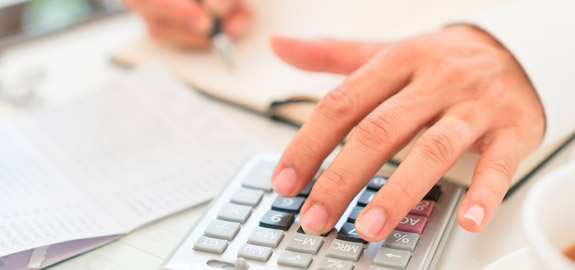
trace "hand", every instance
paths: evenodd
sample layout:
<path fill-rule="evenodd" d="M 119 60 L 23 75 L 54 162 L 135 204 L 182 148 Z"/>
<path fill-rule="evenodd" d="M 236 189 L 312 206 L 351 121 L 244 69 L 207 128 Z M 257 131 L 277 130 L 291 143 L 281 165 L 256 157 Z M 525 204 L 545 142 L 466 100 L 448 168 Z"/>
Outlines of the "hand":
<path fill-rule="evenodd" d="M 201 4 L 195 0 L 124 0 L 125 5 L 141 15 L 146 22 L 150 33 L 153 37 L 164 40 L 178 46 L 193 48 L 207 48 L 210 44 L 210 39 L 209 34 L 212 27 L 212 17 L 216 14 L 222 18 L 222 23 L 224 31 L 229 34 L 232 38 L 237 39 L 241 37 L 247 29 L 251 18 L 251 14 L 250 10 L 244 2 L 240 0 L 202 0 Z"/>
<path fill-rule="evenodd" d="M 318 180 L 301 210 L 300 221 L 307 234 L 323 234 L 331 229 L 354 197 L 385 162 L 404 146 L 423 128 L 427 128 L 388 181 L 361 213 L 356 222 L 356 230 L 362 238 L 368 241 L 379 241 L 386 237 L 410 210 L 467 149 L 480 153 L 481 157 L 476 167 L 470 188 L 459 208 L 458 221 L 464 229 L 475 232 L 483 229 L 494 215 L 510 185 L 510 181 L 521 159 L 536 148 L 542 139 L 545 125 L 543 109 L 535 90 L 519 64 L 507 50 L 487 33 L 470 26 L 453 26 L 433 34 L 418 36 L 395 43 L 360 43 L 325 40 L 300 40 L 275 36 L 271 41 L 275 53 L 291 65 L 308 70 L 350 74 L 343 83 L 324 97 L 286 149 L 272 176 L 274 189 L 283 196 L 295 196 L 308 183 L 324 159 L 344 138 L 355 127 L 347 142 L 335 159 Z"/>

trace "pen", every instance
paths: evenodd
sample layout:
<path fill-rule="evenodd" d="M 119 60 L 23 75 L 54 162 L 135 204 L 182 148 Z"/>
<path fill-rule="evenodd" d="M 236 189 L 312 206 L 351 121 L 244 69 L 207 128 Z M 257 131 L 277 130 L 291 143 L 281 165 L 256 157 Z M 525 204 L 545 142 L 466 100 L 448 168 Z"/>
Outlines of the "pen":
<path fill-rule="evenodd" d="M 218 14 L 211 12 L 212 20 L 212 27 L 209 34 L 211 38 L 211 45 L 212 49 L 216 54 L 220 56 L 228 68 L 230 69 L 234 67 L 233 58 L 234 45 L 232 40 L 223 30 L 222 20 Z M 201 4 L 203 0 L 197 0 L 197 2 Z"/>

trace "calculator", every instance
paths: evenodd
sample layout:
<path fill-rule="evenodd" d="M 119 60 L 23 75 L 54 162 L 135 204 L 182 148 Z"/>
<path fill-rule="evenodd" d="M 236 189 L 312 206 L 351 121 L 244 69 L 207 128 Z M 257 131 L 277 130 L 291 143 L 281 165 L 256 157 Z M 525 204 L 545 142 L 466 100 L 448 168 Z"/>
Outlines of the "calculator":
<path fill-rule="evenodd" d="M 441 179 L 429 192 L 403 219 L 387 238 L 379 242 L 365 242 L 355 231 L 354 222 L 359 213 L 385 183 L 396 166 L 386 163 L 353 200 L 332 230 L 327 234 L 318 236 L 305 234 L 301 228 L 298 213 L 322 170 L 318 172 L 310 184 L 295 197 L 283 197 L 272 191 L 271 175 L 281 156 L 281 153 L 259 153 L 248 159 L 225 188 L 210 204 L 205 213 L 160 268 L 165 270 L 228 269 L 242 270 L 271 269 L 330 269 L 338 270 L 365 269 L 373 270 L 396 269 L 434 269 L 450 231 L 455 222 L 456 210 L 465 192 L 465 188 Z M 328 165 L 325 161 L 322 168 Z"/>

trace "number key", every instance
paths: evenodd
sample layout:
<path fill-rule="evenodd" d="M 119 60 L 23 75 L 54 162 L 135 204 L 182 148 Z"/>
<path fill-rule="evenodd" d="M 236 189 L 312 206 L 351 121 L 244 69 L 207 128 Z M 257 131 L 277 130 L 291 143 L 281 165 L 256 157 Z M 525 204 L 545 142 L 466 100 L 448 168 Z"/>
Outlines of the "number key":
<path fill-rule="evenodd" d="M 295 219 L 293 214 L 282 212 L 272 210 L 268 210 L 265 214 L 260 221 L 260 226 L 265 227 L 271 228 L 275 229 L 288 230 L 291 225 Z"/>
<path fill-rule="evenodd" d="M 275 210 L 293 213 L 298 213 L 301 208 L 303 204 L 305 199 L 301 197 L 288 197 L 278 196 L 272 205 L 272 209 Z"/>

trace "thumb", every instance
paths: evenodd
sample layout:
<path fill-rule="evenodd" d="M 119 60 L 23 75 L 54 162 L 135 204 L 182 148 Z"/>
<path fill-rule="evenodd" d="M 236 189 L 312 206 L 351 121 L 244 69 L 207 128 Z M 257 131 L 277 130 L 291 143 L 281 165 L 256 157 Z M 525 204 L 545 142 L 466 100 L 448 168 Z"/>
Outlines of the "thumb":
<path fill-rule="evenodd" d="M 276 55 L 288 63 L 298 68 L 311 71 L 328 72 L 342 74 L 350 74 L 365 63 L 387 45 L 383 43 L 373 43 L 359 42 L 341 41 L 326 39 L 307 40 L 275 35 L 270 40 L 271 46 Z"/>

